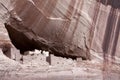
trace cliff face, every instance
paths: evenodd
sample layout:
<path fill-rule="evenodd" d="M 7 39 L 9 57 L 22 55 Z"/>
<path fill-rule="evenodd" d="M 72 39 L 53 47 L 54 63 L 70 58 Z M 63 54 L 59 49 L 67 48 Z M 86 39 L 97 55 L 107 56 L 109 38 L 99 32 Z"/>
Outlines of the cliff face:
<path fill-rule="evenodd" d="M 98 14 L 96 18 L 96 21 L 94 27 L 94 36 L 92 42 L 91 48 L 95 51 L 99 53 L 104 53 L 104 58 L 105 56 L 105 54 L 111 55 L 113 59 L 114 56 L 120 57 L 120 51 L 119 46 L 120 48 L 120 41 L 119 43 L 120 38 L 119 36 L 120 32 L 119 34 L 120 30 L 120 13 L 119 15 L 120 11 L 119 12 L 120 5 L 120 1 L 118 0 L 99 0 L 98 6 L 99 4 L 99 6 L 97 14 Z"/>
<path fill-rule="evenodd" d="M 82 57 L 86 59 L 90 58 L 90 51 L 92 50 L 98 53 L 111 54 L 109 55 L 120 57 L 119 52 L 120 52 L 119 47 L 120 46 L 119 39 L 120 26 L 119 11 L 119 7 L 120 5 L 119 0 L 21 0 L 15 0 L 11 3 L 10 1 L 10 5 L 14 3 L 13 7 L 9 8 L 12 18 L 10 17 L 8 22 L 7 23 L 6 27 L 8 31 L 13 44 L 18 45 L 20 45 L 16 47 L 21 48 L 27 48 L 27 50 L 34 48 L 49 50 L 53 52 L 54 54 L 63 56 L 67 56 Z M 23 38 L 23 35 L 27 37 L 27 39 Z M 17 39 L 18 35 L 19 35 L 19 40 Z M 21 41 L 20 40 L 25 40 L 23 41 L 25 42 Z"/>
<path fill-rule="evenodd" d="M 9 38 L 6 30 L 4 26 L 5 19 L 3 19 L 7 17 L 6 16 L 7 11 L 3 8 L 1 4 L 0 5 L 0 40 L 3 40 L 1 41 L 5 40 L 9 40 Z M 6 3 L 7 1 L 8 0 L 0 0 L 1 3 L 5 4 L 6 7 L 10 6 L 10 5 Z M 9 4 L 9 0 L 8 1 L 8 2 Z"/>
<path fill-rule="evenodd" d="M 81 12 L 80 10 L 82 7 L 83 2 L 79 1 L 67 0 L 63 1 L 59 0 L 54 0 L 50 1 L 46 0 L 32 0 L 34 1 L 27 0 L 21 1 L 19 0 L 18 2 L 17 0 L 14 8 L 11 13 L 17 20 L 10 18 L 10 19 L 6 25 L 6 27 L 9 33 L 11 39 L 14 45 L 16 45 L 18 49 L 21 49 L 21 51 L 31 50 L 34 48 L 46 50 L 50 50 L 53 53 L 57 55 L 69 57 L 82 57 L 86 59 L 90 58 L 89 54 L 87 42 L 89 29 L 90 22 L 91 20 L 90 19 L 86 20 L 85 18 L 86 16 L 89 17 L 85 12 Z M 17 38 L 18 36 L 19 35 L 19 41 Z M 25 41 L 24 42 L 20 41 L 21 40 Z M 15 34 L 19 34 L 17 35 L 13 35 Z"/>

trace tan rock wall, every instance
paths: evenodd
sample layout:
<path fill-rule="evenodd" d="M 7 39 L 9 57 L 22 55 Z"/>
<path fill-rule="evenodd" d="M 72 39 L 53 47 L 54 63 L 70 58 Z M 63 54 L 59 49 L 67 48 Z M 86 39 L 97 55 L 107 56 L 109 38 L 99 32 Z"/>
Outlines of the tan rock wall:
<path fill-rule="evenodd" d="M 6 6 L 9 10 L 13 9 L 13 14 L 14 12 L 16 16 L 22 20 L 24 27 L 26 27 L 30 30 L 31 30 L 35 33 L 49 42 L 53 42 L 52 43 L 56 42 L 57 44 L 58 45 L 54 45 L 57 50 L 58 51 L 62 52 L 62 55 L 68 55 L 80 57 L 80 56 L 85 57 L 89 57 L 89 50 L 93 50 L 98 53 L 106 53 L 114 56 L 115 55 L 120 58 L 119 52 L 120 52 L 119 46 L 120 48 L 119 37 L 119 10 L 119 0 L 117 3 L 117 0 L 112 3 L 111 2 L 113 0 L 108 0 L 109 2 L 106 2 L 106 0 L 57 0 L 30 0 L 16 0 L 12 4 L 10 0 L 1 0 L 2 3 L 6 5 Z M 0 32 L 1 34 L 6 33 L 0 26 L 0 30 L 4 32 Z M 2 36 L 2 39 L 4 39 L 4 34 L 0 36 Z M 10 6 L 14 3 L 15 4 L 11 6 L 13 7 L 7 7 Z M 7 3 L 7 4 L 4 3 L 8 2 Z"/>

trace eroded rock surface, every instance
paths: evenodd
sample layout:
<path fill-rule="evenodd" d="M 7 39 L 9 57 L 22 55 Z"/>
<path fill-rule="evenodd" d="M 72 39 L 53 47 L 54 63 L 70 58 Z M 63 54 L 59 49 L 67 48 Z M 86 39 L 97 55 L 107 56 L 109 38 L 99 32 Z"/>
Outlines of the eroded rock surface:
<path fill-rule="evenodd" d="M 1 3 L 0 8 L 0 80 L 27 80 L 25 79 L 34 80 L 48 80 L 46 79 L 53 80 L 81 80 L 79 79 L 88 80 L 119 80 L 120 78 L 119 73 L 120 75 L 120 61 L 119 57 L 120 57 L 119 51 L 120 44 L 119 40 L 120 24 L 119 17 L 120 19 L 119 12 L 119 0 L 0 0 Z M 7 29 L 12 42 L 17 48 L 24 50 L 24 49 L 31 50 L 35 48 L 39 49 L 46 50 L 60 56 L 71 57 L 80 57 L 87 59 L 91 57 L 92 61 L 84 61 L 83 62 L 81 58 L 77 58 L 77 60 L 73 60 L 70 58 L 57 57 L 52 55 L 51 58 L 51 66 L 46 61 L 46 56 L 41 54 L 31 55 L 27 55 L 22 58 L 24 58 L 23 65 L 15 61 L 10 59 L 3 54 L 4 50 L 9 49 L 11 43 L 6 30 Z M 116 60 L 114 64 L 108 62 L 106 67 L 103 61 L 105 57 L 109 57 L 111 55 L 109 60 L 115 58 Z M 12 47 L 11 52 L 18 56 L 19 52 L 14 51 L 15 48 Z M 7 45 L 9 47 L 4 47 Z"/>
<path fill-rule="evenodd" d="M 81 4 L 87 4 L 83 2 L 85 1 L 73 0 L 64 0 L 66 1 L 58 0 L 54 0 L 50 1 L 46 0 L 26 0 L 22 1 L 16 1 L 15 7 L 14 8 L 11 13 L 11 16 L 9 20 L 5 25 L 9 33 L 9 35 L 13 44 L 19 49 L 23 52 L 29 50 L 38 49 L 47 50 L 51 52 L 56 55 L 62 56 L 75 58 L 76 57 L 81 57 L 85 59 L 89 59 L 90 57 L 88 48 L 89 48 L 88 40 L 89 36 L 88 34 L 89 32 L 89 27 L 91 24 L 91 18 L 89 18 L 88 11 L 85 11 L 88 13 L 86 13 L 83 11 L 81 11 L 83 5 Z M 88 17 L 87 19 L 84 17 Z M 19 35 L 19 40 L 18 38 Z"/>
<path fill-rule="evenodd" d="M 118 57 L 120 56 L 119 53 L 120 52 L 119 47 L 119 27 L 119 7 L 120 5 L 119 0 L 50 0 L 52 1 L 46 0 L 22 0 L 24 1 L 16 0 L 8 0 L 10 6 L 12 7 L 8 7 L 8 4 L 4 4 L 6 0 L 4 1 L 1 0 L 3 4 L 7 7 L 10 12 L 10 17 L 7 23 L 6 22 L 6 27 L 9 33 L 12 42 L 17 48 L 22 50 L 23 52 L 28 50 L 32 50 L 35 48 L 40 49 L 47 50 L 55 54 L 60 56 L 73 57 L 81 57 L 85 59 L 91 58 L 90 57 L 90 50 L 93 50 L 94 52 L 104 56 L 105 58 L 105 54 Z M 18 36 L 19 34 L 19 39 L 17 38 Z"/>
<path fill-rule="evenodd" d="M 111 55 L 111 56 L 114 60 L 116 55 L 116 60 L 120 60 L 117 58 L 120 57 L 120 51 L 119 46 L 120 48 L 120 41 L 119 43 L 120 37 L 119 33 L 120 31 L 120 14 L 119 7 L 120 9 L 120 4 L 119 0 L 99 0 L 98 3 L 99 1 L 98 5 L 98 9 L 97 13 L 98 15 L 96 17 L 96 22 L 94 26 L 94 36 L 92 41 L 92 45 L 91 48 L 96 52 L 100 54 L 105 54 L 102 56 L 106 57 L 106 55 L 109 56 L 107 55 Z"/>

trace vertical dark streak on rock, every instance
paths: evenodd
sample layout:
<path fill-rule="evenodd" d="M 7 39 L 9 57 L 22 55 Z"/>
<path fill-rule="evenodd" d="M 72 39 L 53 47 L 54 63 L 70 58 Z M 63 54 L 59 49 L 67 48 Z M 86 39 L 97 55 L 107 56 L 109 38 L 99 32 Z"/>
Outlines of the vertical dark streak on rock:
<path fill-rule="evenodd" d="M 109 57 L 108 56 L 109 52 L 108 54 L 109 50 L 110 42 L 113 28 L 114 20 L 115 19 L 114 16 L 114 10 L 115 9 L 111 8 L 108 19 L 106 28 L 104 37 L 103 46 L 102 46 L 104 54 L 103 55 L 103 56 L 105 60 Z"/>
<path fill-rule="evenodd" d="M 110 43 L 108 52 L 110 55 L 112 47 L 114 43 L 113 41 L 114 39 L 116 27 L 117 18 L 117 14 L 116 9 L 112 9 L 114 10 L 112 14 L 113 15 L 112 24 L 112 28 L 110 41 L 109 45 Z"/>
<path fill-rule="evenodd" d="M 109 73 L 108 72 L 109 68 L 110 70 L 109 65 L 111 61 L 108 60 L 110 60 L 109 55 L 111 55 L 111 59 L 113 63 L 115 59 L 115 55 L 118 41 L 119 37 L 120 29 L 120 19 L 119 14 L 120 2 L 119 2 L 120 0 L 100 0 L 100 4 L 101 3 L 105 6 L 107 7 L 109 5 L 111 7 L 109 15 L 107 21 L 107 23 L 104 36 L 103 40 L 104 39 L 102 44 L 103 54 L 103 59 L 104 57 L 103 64 L 103 70 L 107 71 L 106 72 L 102 74 L 106 76 L 103 77 L 103 80 L 106 80 L 108 76 Z"/>
<path fill-rule="evenodd" d="M 116 51 L 116 49 L 118 41 L 120 30 L 120 15 L 117 23 L 117 27 L 115 33 L 115 38 L 113 42 L 113 45 L 111 55 L 112 59 L 114 59 Z M 118 11 L 118 13 L 119 13 L 119 12 Z"/>

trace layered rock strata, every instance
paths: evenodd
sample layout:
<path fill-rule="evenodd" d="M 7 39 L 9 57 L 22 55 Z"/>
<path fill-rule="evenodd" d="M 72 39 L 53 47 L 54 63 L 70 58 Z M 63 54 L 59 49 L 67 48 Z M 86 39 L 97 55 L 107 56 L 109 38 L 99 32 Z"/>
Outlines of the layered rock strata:
<path fill-rule="evenodd" d="M 102 53 L 105 57 L 106 54 L 110 54 L 110 55 L 119 57 L 119 51 L 120 53 L 119 47 L 120 43 L 119 42 L 119 34 L 120 30 L 119 23 L 120 23 L 119 18 L 119 7 L 120 5 L 119 0 L 43 0 L 14 0 L 14 4 L 12 8 L 12 10 L 8 8 L 8 12 L 10 13 L 10 17 L 8 21 L 7 23 L 6 21 L 6 27 L 9 33 L 9 35 L 13 44 L 19 49 L 23 51 L 32 50 L 35 48 L 45 50 L 47 50 L 54 54 L 59 56 L 72 57 L 81 57 L 84 59 L 89 59 L 90 57 L 90 50 L 92 50 L 98 53 Z"/>
<path fill-rule="evenodd" d="M 119 46 L 120 48 L 120 41 L 119 43 L 120 37 L 119 38 L 120 34 L 119 36 L 120 32 L 119 34 L 120 30 L 120 14 L 119 7 L 120 9 L 120 4 L 119 0 L 99 0 L 98 2 L 99 8 L 97 9 L 99 9 L 97 13 L 99 15 L 95 16 L 98 18 L 96 18 L 96 22 L 94 28 L 94 36 L 92 41 L 92 45 L 91 48 L 96 52 L 104 54 L 103 56 L 106 57 L 109 55 L 111 55 L 112 58 L 115 58 L 115 56 L 120 57 L 120 51 Z"/>

